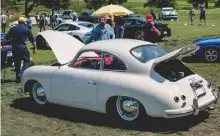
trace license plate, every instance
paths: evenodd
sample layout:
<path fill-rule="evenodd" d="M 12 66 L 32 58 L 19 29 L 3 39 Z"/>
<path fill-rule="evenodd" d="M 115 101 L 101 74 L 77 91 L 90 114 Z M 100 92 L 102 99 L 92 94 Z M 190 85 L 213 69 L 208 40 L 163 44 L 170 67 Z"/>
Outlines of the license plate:
<path fill-rule="evenodd" d="M 167 31 L 164 31 L 164 34 L 167 34 Z"/>
<path fill-rule="evenodd" d="M 200 96 L 206 93 L 204 87 L 201 88 L 196 90 L 195 91 L 198 97 L 199 96 Z"/>

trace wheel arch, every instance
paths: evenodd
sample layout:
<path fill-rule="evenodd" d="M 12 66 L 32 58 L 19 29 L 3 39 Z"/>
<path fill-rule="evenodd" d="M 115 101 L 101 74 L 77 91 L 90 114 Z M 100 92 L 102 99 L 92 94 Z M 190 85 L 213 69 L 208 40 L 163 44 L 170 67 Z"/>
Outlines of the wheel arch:
<path fill-rule="evenodd" d="M 81 38 L 77 35 L 73 35 L 74 39 L 75 38 L 81 42 L 83 42 Z"/>
<path fill-rule="evenodd" d="M 39 81 L 33 79 L 29 79 L 29 80 L 25 82 L 24 87 L 24 93 L 30 92 L 28 91 L 31 90 L 34 84 L 35 83 Z"/>

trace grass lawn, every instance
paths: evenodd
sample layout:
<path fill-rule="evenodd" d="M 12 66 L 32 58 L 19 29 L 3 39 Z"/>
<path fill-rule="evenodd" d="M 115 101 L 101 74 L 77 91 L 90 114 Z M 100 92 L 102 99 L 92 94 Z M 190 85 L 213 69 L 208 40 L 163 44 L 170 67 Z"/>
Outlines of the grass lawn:
<path fill-rule="evenodd" d="M 1 84 L 1 124 L 1 130 L 2 136 L 57 136 L 61 135 L 66 136 L 73 136 L 77 135 L 84 136 L 115 136 L 136 135 L 140 136 L 155 135 L 167 135 L 171 136 L 178 135 L 216 135 L 216 136 L 220 135 L 220 103 L 218 102 L 214 111 L 206 112 L 207 111 L 200 112 L 199 116 L 191 116 L 178 119 L 152 119 L 151 122 L 143 122 L 140 124 L 130 125 L 132 124 L 123 124 L 119 122 L 114 122 L 109 118 L 103 114 L 73 108 L 69 108 L 52 104 L 45 107 L 40 107 L 35 104 L 29 99 L 29 95 L 19 95 L 15 92 L 20 85 L 14 82 L 15 76 L 11 68 L 8 68 L 6 74 L 6 82 Z M 189 23 L 187 16 L 188 12 L 179 11 L 180 20 L 172 22 L 167 20 L 163 23 L 168 23 L 170 28 L 172 29 L 172 37 L 168 38 L 169 42 L 167 49 L 170 51 L 191 43 L 196 38 L 203 36 L 219 36 L 220 24 L 220 9 L 213 9 L 208 10 L 207 19 L 208 24 L 206 25 L 198 26 L 198 16 L 197 14 L 195 25 L 191 26 L 191 25 L 184 26 L 184 23 Z M 220 86 L 220 64 L 218 63 L 192 62 L 189 61 L 184 63 L 191 68 L 195 72 L 209 80 L 215 87 Z M 53 54 L 50 50 L 39 50 L 36 55 L 31 55 L 36 64 L 43 65 L 48 65 L 52 63 L 56 60 Z M 133 1 L 131 5 L 137 9 L 140 4 L 144 0 L 129 0 L 128 4 Z M 180 34 L 180 41 L 176 45 L 171 42 L 172 38 Z M 39 28 L 33 27 L 33 33 L 36 34 L 39 30 Z M 32 47 L 29 43 L 27 47 L 31 48 Z M 214 23 L 215 27 L 211 27 Z M 2 70 L 1 74 L 3 74 Z"/>

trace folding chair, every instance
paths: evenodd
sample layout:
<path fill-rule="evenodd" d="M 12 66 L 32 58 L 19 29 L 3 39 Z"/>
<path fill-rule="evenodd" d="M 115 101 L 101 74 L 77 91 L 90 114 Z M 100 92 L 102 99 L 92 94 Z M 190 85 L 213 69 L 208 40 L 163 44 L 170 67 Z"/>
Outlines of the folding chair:
<path fill-rule="evenodd" d="M 11 67 L 11 65 L 13 62 L 12 54 L 6 50 L 4 50 L 4 47 L 2 47 L 1 52 L 1 71 L 4 70 L 3 73 L 3 78 L 2 82 L 6 81 L 5 80 L 5 78 L 7 67 Z"/>

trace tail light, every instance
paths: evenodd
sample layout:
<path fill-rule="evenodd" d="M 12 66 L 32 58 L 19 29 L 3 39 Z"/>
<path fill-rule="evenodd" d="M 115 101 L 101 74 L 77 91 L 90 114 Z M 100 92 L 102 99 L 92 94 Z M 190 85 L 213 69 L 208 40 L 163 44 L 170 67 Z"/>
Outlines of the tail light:
<path fill-rule="evenodd" d="M 174 99 L 174 101 L 178 103 L 179 101 L 179 97 L 175 96 Z"/>

